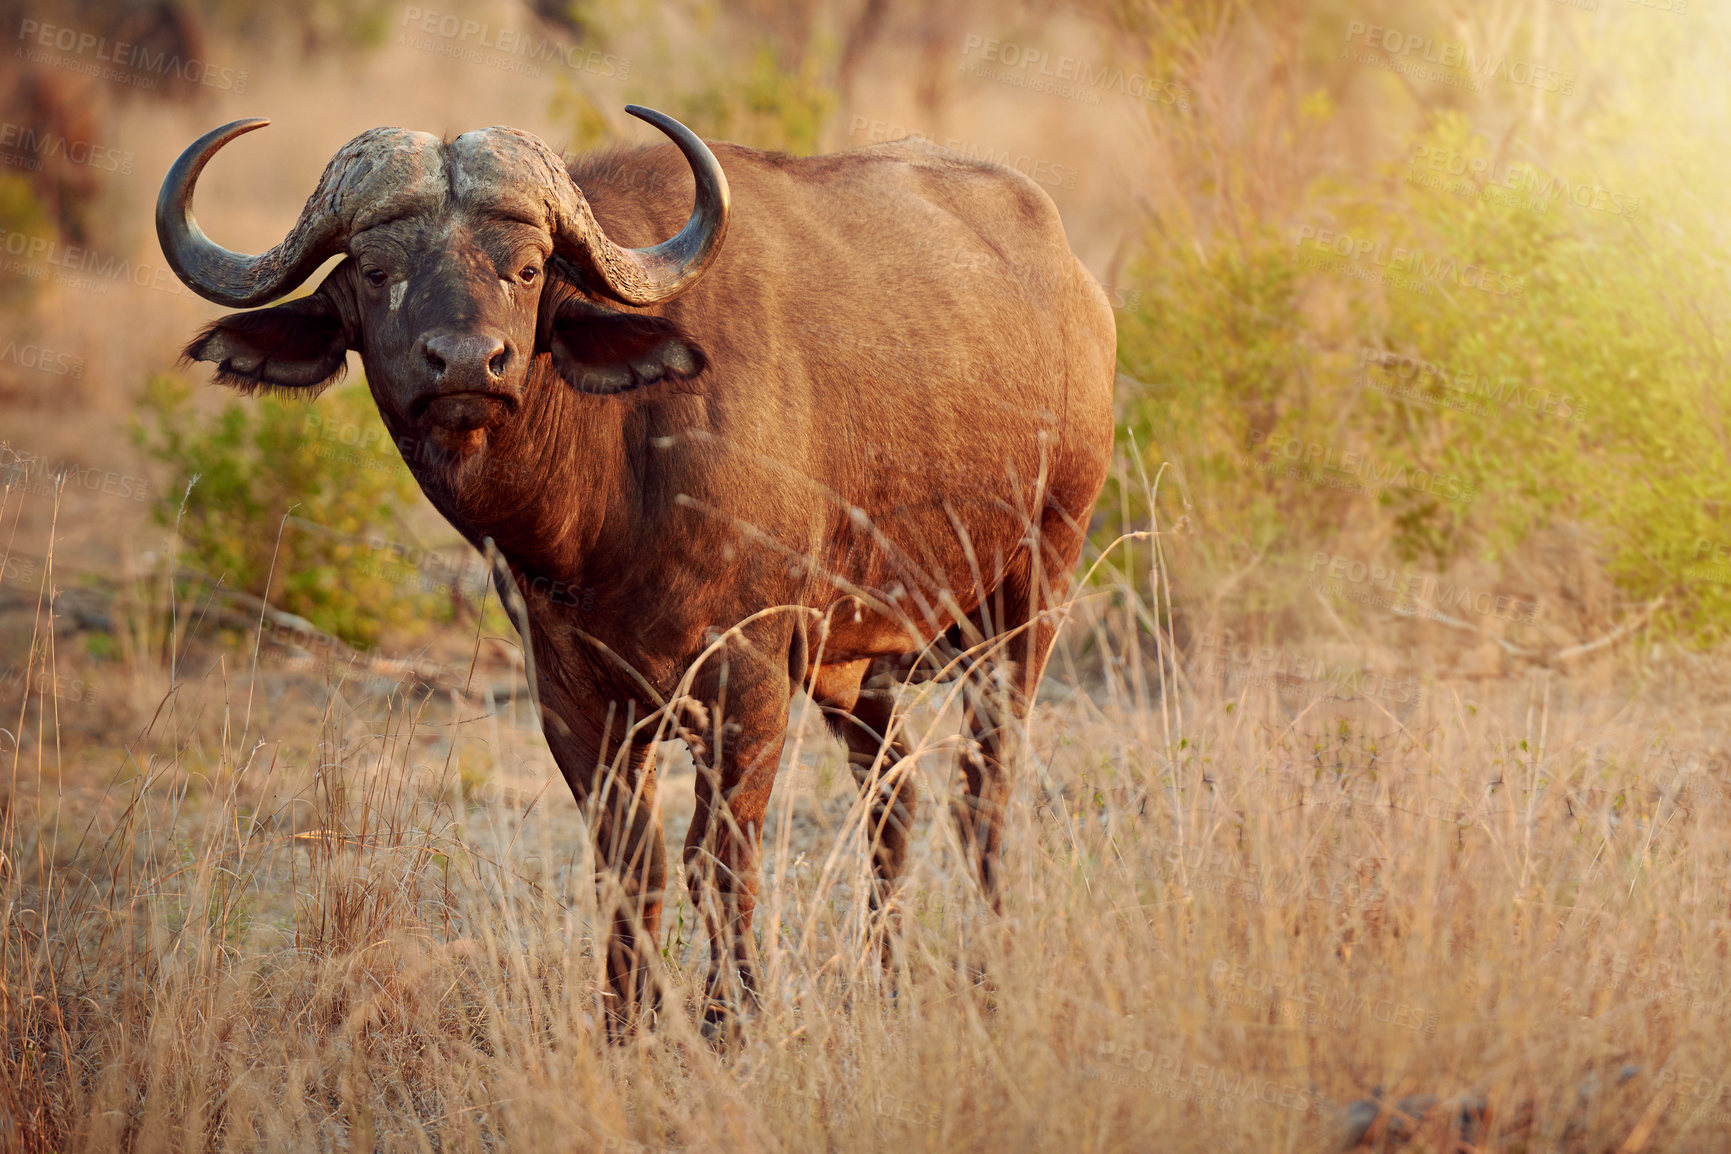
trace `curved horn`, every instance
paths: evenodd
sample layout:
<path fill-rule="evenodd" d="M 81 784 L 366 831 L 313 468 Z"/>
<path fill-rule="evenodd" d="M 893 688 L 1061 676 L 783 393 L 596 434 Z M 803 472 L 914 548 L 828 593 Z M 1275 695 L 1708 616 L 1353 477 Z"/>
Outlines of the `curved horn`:
<path fill-rule="evenodd" d="M 633 249 L 617 246 L 603 233 L 581 191 L 571 182 L 576 194 L 571 216 L 559 231 L 560 246 L 575 249 L 598 274 L 601 289 L 616 300 L 629 305 L 646 306 L 668 300 L 690 288 L 716 258 L 727 229 L 730 195 L 727 179 L 713 153 L 694 133 L 673 118 L 644 106 L 628 105 L 625 111 L 657 127 L 677 145 L 692 168 L 696 189 L 694 208 L 685 226 L 674 237 L 648 248 Z"/>
<path fill-rule="evenodd" d="M 212 156 L 233 138 L 271 123 L 266 117 L 233 121 L 202 136 L 183 152 L 165 176 L 155 212 L 159 239 L 169 266 L 188 287 L 212 302 L 234 307 L 248 307 L 268 302 L 300 286 L 327 258 L 346 251 L 352 212 L 373 194 L 365 179 L 408 134 L 399 129 L 374 129 L 355 138 L 332 158 L 294 228 L 281 243 L 257 257 L 229 251 L 208 238 L 191 214 L 191 202 L 197 179 Z"/>

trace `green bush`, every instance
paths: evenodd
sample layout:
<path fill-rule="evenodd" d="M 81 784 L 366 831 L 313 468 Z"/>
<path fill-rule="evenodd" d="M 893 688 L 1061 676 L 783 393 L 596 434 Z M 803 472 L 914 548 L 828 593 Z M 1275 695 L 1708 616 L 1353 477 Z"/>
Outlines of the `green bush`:
<path fill-rule="evenodd" d="M 0 236 L 20 233 L 30 236 L 44 235 L 52 230 L 49 216 L 28 177 L 17 174 L 0 174 Z M 16 305 L 32 299 L 40 286 L 40 275 L 48 271 L 48 266 L 15 260 L 0 262 L 0 301 Z"/>
<path fill-rule="evenodd" d="M 698 132 L 701 137 L 803 156 L 818 152 L 822 133 L 836 110 L 837 96 L 826 69 L 834 48 L 823 42 L 805 50 L 780 52 L 766 39 L 739 51 L 744 60 L 720 54 L 706 61 L 671 60 L 663 44 L 661 61 L 632 74 L 656 78 L 650 87 L 628 86 L 627 100 L 661 108 Z M 611 133 L 607 114 L 590 94 L 562 78 L 551 102 L 550 115 L 568 128 L 568 148 L 582 152 L 608 143 Z M 668 88 L 666 78 L 674 74 L 687 77 L 689 87 Z M 642 140 L 640 132 L 630 139 Z"/>
<path fill-rule="evenodd" d="M 190 403 L 193 389 L 172 376 L 150 377 L 133 422 L 135 439 L 171 473 L 153 513 L 163 525 L 175 527 L 183 544 L 179 564 L 227 587 L 266 598 L 272 603 L 355 645 L 374 646 L 384 634 L 413 635 L 428 623 L 451 619 L 452 597 L 422 588 L 417 555 L 394 545 L 416 540 L 406 513 L 424 500 L 389 438 L 365 384 L 352 384 L 325 392 L 316 403 L 265 398 L 230 401 L 214 419 L 199 419 Z"/>
<path fill-rule="evenodd" d="M 1136 383 L 1121 387 L 1122 432 L 1141 456 L 1123 471 L 1130 479 L 1172 464 L 1162 488 L 1162 526 L 1188 514 L 1199 531 L 1186 537 L 1198 593 L 1259 568 L 1291 574 L 1329 543 L 1442 572 L 1460 558 L 1506 559 L 1547 527 L 1583 527 L 1600 564 L 1630 604 L 1664 598 L 1658 627 L 1706 646 L 1731 633 L 1731 438 L 1724 384 L 1727 268 L 1712 207 L 1684 191 L 1720 184 L 1717 167 L 1686 139 L 1687 73 L 1677 84 L 1588 104 L 1568 130 L 1509 132 L 1516 145 L 1475 131 L 1467 111 L 1429 108 L 1373 162 L 1320 161 L 1288 197 L 1244 198 L 1244 160 L 1228 156 L 1192 198 L 1225 219 L 1204 228 L 1175 207 L 1151 229 L 1132 275 L 1141 303 L 1120 316 L 1120 365 Z M 1380 485 L 1371 497 L 1280 475 L 1273 445 L 1321 446 L 1323 475 L 1350 478 L 1327 454 L 1448 478 L 1471 498 L 1454 500 L 1418 486 Z M 1319 71 L 1293 122 L 1320 132 L 1339 105 L 1367 103 L 1366 84 L 1400 88 L 1389 72 L 1329 76 L 1330 53 L 1300 51 Z M 1107 503 L 1114 531 L 1149 516 L 1137 481 Z M 1404 377 L 1365 353 L 1381 349 L 1441 368 Z M 1323 230 L 1372 246 L 1369 256 L 1339 257 L 1318 243 Z M 1439 174 L 1410 158 L 1447 154 L 1476 176 Z M 1225 148 L 1193 119 L 1172 130 L 1193 133 L 1196 153 Z M 1267 609 L 1290 603 L 1293 591 L 1276 580 L 1261 591 Z M 1323 22 L 1305 35 L 1339 41 L 1341 22 Z"/>

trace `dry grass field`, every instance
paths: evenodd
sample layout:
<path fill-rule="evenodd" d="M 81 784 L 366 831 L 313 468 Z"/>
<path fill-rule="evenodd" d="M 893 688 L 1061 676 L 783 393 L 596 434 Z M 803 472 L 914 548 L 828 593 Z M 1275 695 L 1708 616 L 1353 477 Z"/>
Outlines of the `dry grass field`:
<path fill-rule="evenodd" d="M 955 686 L 911 690 L 903 704 L 926 801 L 889 971 L 866 933 L 864 815 L 839 747 L 800 702 L 766 838 L 761 1001 L 734 1045 L 712 1048 L 694 1029 L 704 958 L 688 902 L 669 911 L 658 971 L 670 990 L 658 1028 L 619 1048 L 602 1041 L 593 866 L 579 814 L 530 720 L 531 704 L 419 693 L 328 659 L 300 669 L 201 648 L 190 637 L 175 681 L 162 670 L 99 684 L 97 694 L 131 695 L 138 728 L 102 755 L 75 734 L 78 708 L 52 680 L 9 722 L 0 888 L 5 985 L 4 1143 L 20 1149 L 747 1150 L 1323 1150 L 1363 1141 L 1435 1150 L 1717 1150 L 1724 1143 L 1731 782 L 1708 715 L 1725 707 L 1717 666 L 1612 648 L 1581 670 L 1509 669 L 1500 676 L 1377 678 L 1340 642 L 1308 664 L 1225 644 L 1174 668 L 1148 629 L 1159 573 L 1134 541 L 1142 580 L 1091 588 L 1077 600 L 1020 753 L 1004 918 L 986 912 L 939 803 L 954 788 Z M 674 839 L 690 815 L 690 762 L 665 746 L 661 819 Z"/>

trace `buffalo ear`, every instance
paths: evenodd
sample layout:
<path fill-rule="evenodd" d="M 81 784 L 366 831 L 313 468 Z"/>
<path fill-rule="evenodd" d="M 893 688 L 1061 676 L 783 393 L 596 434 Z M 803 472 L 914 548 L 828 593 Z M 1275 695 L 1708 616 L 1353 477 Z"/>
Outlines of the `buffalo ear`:
<path fill-rule="evenodd" d="M 279 391 L 315 394 L 344 374 L 349 343 L 344 323 L 336 304 L 323 292 L 270 308 L 228 315 L 207 326 L 184 350 L 183 363 L 201 361 L 216 364 L 215 381 L 243 392 Z"/>
<path fill-rule="evenodd" d="M 689 379 L 698 376 L 707 366 L 706 354 L 675 324 L 665 318 L 620 312 L 573 295 L 559 304 L 553 315 L 548 343 L 556 369 L 569 385 L 581 392 L 599 396 L 620 393 L 668 379 Z"/>

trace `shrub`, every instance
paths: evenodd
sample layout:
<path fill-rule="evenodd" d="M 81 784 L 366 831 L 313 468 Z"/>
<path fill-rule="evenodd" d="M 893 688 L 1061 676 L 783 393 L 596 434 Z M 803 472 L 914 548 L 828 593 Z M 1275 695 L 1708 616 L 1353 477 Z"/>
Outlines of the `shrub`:
<path fill-rule="evenodd" d="M 193 411 L 190 387 L 172 376 L 151 376 L 133 421 L 135 439 L 171 472 L 153 513 L 161 524 L 176 527 L 184 547 L 179 563 L 229 587 L 258 596 L 351 643 L 371 647 L 387 632 L 405 634 L 452 616 L 452 597 L 426 591 L 420 578 L 420 552 L 402 547 L 416 539 L 407 514 L 425 501 L 393 446 L 364 383 L 328 390 L 316 403 L 265 398 L 230 402 L 212 419 L 200 420 Z"/>
<path fill-rule="evenodd" d="M 1428 106 L 1381 160 L 1340 163 L 1358 128 L 1328 134 L 1346 89 L 1401 83 L 1384 69 L 1339 74 L 1333 54 L 1297 49 L 1308 75 L 1280 122 L 1292 149 L 1279 188 L 1238 154 L 1194 166 L 1196 183 L 1161 204 L 1132 274 L 1141 302 L 1120 316 L 1120 365 L 1136 382 L 1120 387 L 1121 433 L 1137 445 L 1126 478 L 1172 466 L 1162 490 L 1164 528 L 1191 514 L 1192 600 L 1259 567 L 1292 574 L 1329 542 L 1437 571 L 1471 558 L 1507 561 L 1549 527 L 1578 526 L 1628 602 L 1664 601 L 1659 628 L 1710 645 L 1731 632 L 1731 480 L 1724 468 L 1731 437 L 1721 385 L 1727 315 L 1720 230 L 1707 204 L 1669 191 L 1703 186 L 1713 174 L 1682 132 L 1664 127 L 1687 120 L 1688 76 L 1579 110 L 1583 123 L 1555 132 L 1541 118 L 1512 128 L 1501 142 L 1480 134 L 1468 112 Z M 1241 147 L 1225 137 L 1235 126 L 1191 117 L 1166 130 L 1176 162 Z M 1139 482 L 1114 495 L 1108 533 L 1149 516 Z M 1364 477 L 1417 477 L 1416 469 L 1447 484 L 1379 483 L 1357 494 L 1344 486 Z M 1341 25 L 1318 17 L 1299 39 L 1339 38 Z M 1291 603 L 1290 582 L 1264 590 L 1267 609 Z M 1415 159 L 1449 156 L 1441 169 Z M 1409 358 L 1390 367 L 1380 353 Z"/>

